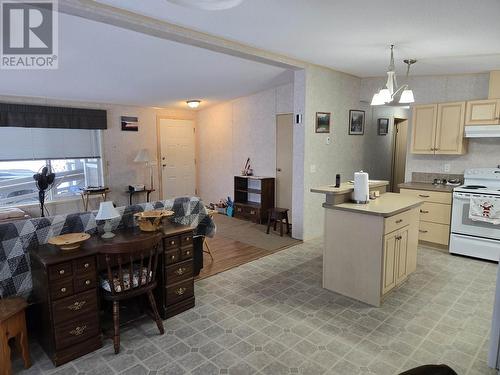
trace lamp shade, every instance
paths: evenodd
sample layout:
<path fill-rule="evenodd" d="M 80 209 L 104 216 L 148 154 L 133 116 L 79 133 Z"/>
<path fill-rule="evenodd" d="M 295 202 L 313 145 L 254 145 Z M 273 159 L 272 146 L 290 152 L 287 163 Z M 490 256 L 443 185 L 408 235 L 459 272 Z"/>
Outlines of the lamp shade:
<path fill-rule="evenodd" d="M 414 103 L 414 95 L 412 90 L 410 89 L 405 89 L 402 93 L 400 98 L 399 103 Z"/>
<path fill-rule="evenodd" d="M 146 149 L 141 149 L 138 153 L 134 160 L 134 162 L 141 163 L 147 163 L 151 161 L 151 158 L 148 150 Z"/>
<path fill-rule="evenodd" d="M 379 93 L 375 93 L 373 96 L 371 103 L 372 106 L 382 105 L 385 104 L 383 100 L 381 98 Z"/>
<path fill-rule="evenodd" d="M 120 214 L 116 209 L 111 201 L 106 201 L 108 202 L 104 202 L 100 203 L 100 207 L 95 219 L 98 220 L 109 220 L 114 219 L 120 217 Z"/>

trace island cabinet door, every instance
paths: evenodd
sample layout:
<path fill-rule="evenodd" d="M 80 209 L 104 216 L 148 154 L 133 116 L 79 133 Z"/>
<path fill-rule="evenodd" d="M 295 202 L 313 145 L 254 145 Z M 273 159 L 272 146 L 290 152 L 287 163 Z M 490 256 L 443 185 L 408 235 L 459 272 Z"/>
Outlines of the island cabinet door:
<path fill-rule="evenodd" d="M 409 230 L 402 229 L 396 237 L 396 249 L 397 247 L 396 254 L 397 258 L 396 279 L 396 285 L 398 285 L 406 279 L 408 275 L 408 238 Z"/>
<path fill-rule="evenodd" d="M 384 237 L 383 267 L 382 288 L 382 294 L 386 294 L 388 292 L 396 286 L 396 279 L 397 257 L 397 247 L 398 243 L 397 239 L 397 232 L 392 232 L 394 233 L 389 234 Z"/>

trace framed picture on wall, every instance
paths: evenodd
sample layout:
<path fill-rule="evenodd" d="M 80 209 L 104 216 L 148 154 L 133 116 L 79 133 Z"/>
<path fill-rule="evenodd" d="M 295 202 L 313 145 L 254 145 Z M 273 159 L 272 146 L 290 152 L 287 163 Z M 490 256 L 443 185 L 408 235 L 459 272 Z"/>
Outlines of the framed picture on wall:
<path fill-rule="evenodd" d="M 316 121 L 315 132 L 318 133 L 330 133 L 330 129 L 331 113 L 327 112 L 317 112 L 316 115 Z"/>
<path fill-rule="evenodd" d="M 379 118 L 378 121 L 378 135 L 384 135 L 384 136 L 388 134 L 389 123 L 389 119 L 387 118 Z"/>
<path fill-rule="evenodd" d="M 121 116 L 121 127 L 122 131 L 132 131 L 136 132 L 139 130 L 139 126 L 138 117 L 125 116 Z"/>
<path fill-rule="evenodd" d="M 352 135 L 363 135 L 364 133 L 365 121 L 365 111 L 359 110 L 350 110 L 349 113 L 349 134 Z"/>

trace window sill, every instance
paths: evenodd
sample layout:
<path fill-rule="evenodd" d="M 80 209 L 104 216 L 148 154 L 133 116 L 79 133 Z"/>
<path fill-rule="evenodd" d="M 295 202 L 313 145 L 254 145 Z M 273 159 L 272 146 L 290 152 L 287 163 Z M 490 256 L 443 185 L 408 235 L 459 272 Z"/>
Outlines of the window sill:
<path fill-rule="evenodd" d="M 78 201 L 82 202 L 82 199 L 80 195 L 79 196 L 69 197 L 56 200 L 47 201 L 45 202 L 45 206 L 49 206 L 48 207 L 60 204 L 71 203 L 75 203 L 73 202 Z M 12 205 L 0 206 L 0 210 L 2 208 L 7 208 L 32 209 L 37 208 L 39 207 L 39 203 L 25 203 L 23 204 L 16 204 Z M 92 200 L 96 199 L 100 199 L 100 197 L 98 196 L 90 196 L 89 198 Z"/>

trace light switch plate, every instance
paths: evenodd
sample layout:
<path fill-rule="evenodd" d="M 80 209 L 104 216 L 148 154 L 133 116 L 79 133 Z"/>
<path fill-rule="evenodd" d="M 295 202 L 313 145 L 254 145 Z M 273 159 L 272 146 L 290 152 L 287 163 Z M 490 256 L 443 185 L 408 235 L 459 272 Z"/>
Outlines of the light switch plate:
<path fill-rule="evenodd" d="M 316 165 L 310 165 L 310 173 L 316 173 Z"/>
<path fill-rule="evenodd" d="M 329 145 L 331 144 L 331 138 L 332 137 L 328 136 L 326 138 L 326 144 Z"/>
<path fill-rule="evenodd" d="M 445 163 L 444 166 L 444 172 L 450 172 L 451 168 L 451 165 L 449 163 Z"/>

